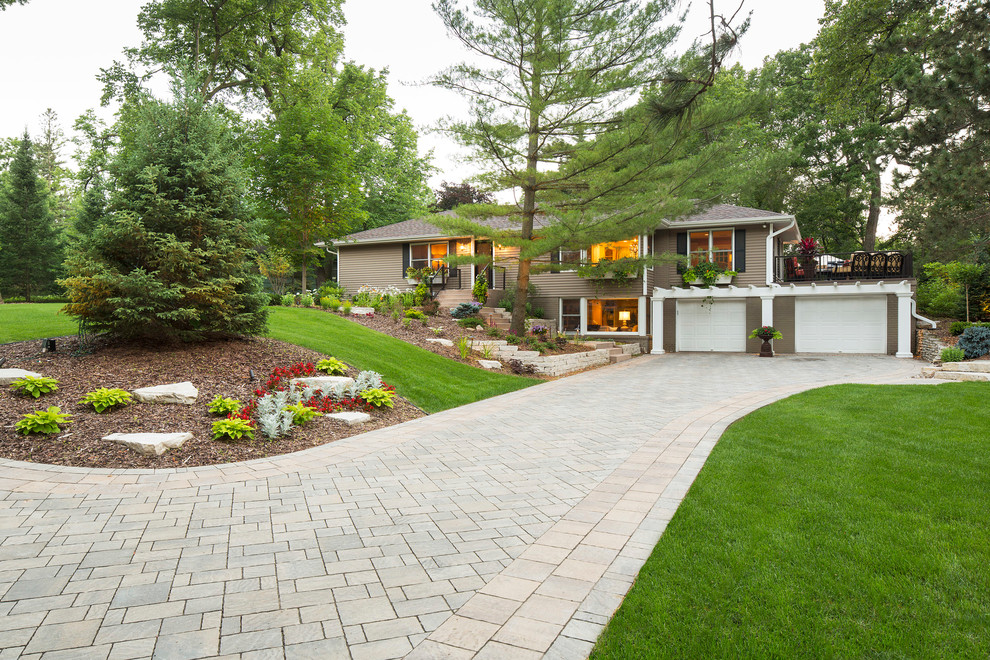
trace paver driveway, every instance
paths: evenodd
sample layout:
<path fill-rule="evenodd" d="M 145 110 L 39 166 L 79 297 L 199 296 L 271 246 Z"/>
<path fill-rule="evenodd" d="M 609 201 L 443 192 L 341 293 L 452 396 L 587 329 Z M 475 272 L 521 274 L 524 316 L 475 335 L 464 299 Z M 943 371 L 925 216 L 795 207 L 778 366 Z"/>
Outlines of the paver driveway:
<path fill-rule="evenodd" d="M 49 467 L 0 460 L 0 658 L 198 658 L 203 657 L 338 658 L 582 657 L 618 604 L 725 426 L 742 414 L 792 392 L 831 382 L 898 382 L 918 372 L 917 362 L 881 357 L 777 357 L 681 354 L 643 357 L 291 455 L 233 465 L 165 471 L 115 471 Z"/>

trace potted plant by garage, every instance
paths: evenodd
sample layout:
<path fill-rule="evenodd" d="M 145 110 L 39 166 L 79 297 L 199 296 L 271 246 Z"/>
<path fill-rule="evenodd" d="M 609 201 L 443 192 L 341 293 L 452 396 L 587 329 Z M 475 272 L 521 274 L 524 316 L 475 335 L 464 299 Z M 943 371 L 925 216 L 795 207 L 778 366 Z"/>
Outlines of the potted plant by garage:
<path fill-rule="evenodd" d="M 782 339 L 782 333 L 772 326 L 762 326 L 753 330 L 748 338 L 760 338 L 763 342 L 760 352 L 760 357 L 773 357 L 774 355 L 771 343 L 772 339 Z"/>
<path fill-rule="evenodd" d="M 811 280 L 815 279 L 816 265 L 816 258 L 822 251 L 821 245 L 814 238 L 808 237 L 801 240 L 798 244 L 798 251 L 803 269 L 804 279 Z"/>

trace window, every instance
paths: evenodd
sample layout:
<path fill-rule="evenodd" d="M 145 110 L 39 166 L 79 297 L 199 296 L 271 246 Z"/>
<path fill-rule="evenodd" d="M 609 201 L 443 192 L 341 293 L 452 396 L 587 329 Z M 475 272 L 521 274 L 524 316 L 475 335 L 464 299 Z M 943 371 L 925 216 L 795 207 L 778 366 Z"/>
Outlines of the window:
<path fill-rule="evenodd" d="M 688 235 L 688 252 L 690 256 L 690 262 L 692 266 L 704 261 L 714 262 L 724 269 L 731 270 L 733 265 L 733 230 L 729 229 L 719 230 L 691 231 Z"/>
<path fill-rule="evenodd" d="M 575 250 L 561 249 L 554 254 L 554 262 L 561 264 L 560 272 L 576 271 L 582 260 L 583 256 L 583 250 Z"/>
<path fill-rule="evenodd" d="M 580 332 L 580 299 L 561 299 L 561 328 L 563 332 Z"/>
<path fill-rule="evenodd" d="M 589 259 L 593 264 L 603 260 L 615 260 L 630 257 L 639 257 L 639 238 L 633 238 L 628 240 L 610 242 L 593 245 L 588 251 Z"/>
<path fill-rule="evenodd" d="M 428 266 L 435 270 L 439 270 L 444 264 L 442 260 L 447 257 L 448 251 L 448 243 L 421 244 L 414 244 L 410 245 L 410 266 L 418 270 Z"/>
<path fill-rule="evenodd" d="M 615 299 L 611 300 L 593 299 L 587 301 L 587 332 L 634 332 L 638 330 L 638 318 L 639 304 L 638 299 Z"/>

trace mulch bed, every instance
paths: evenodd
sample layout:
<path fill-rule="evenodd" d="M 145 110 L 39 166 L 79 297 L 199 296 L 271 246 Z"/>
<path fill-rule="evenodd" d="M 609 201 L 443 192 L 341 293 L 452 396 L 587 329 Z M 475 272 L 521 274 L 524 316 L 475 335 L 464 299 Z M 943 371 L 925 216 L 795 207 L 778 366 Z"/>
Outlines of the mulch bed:
<path fill-rule="evenodd" d="M 479 367 L 478 359 L 486 359 L 477 352 L 473 352 L 466 358 L 461 358 L 457 345 L 459 338 L 463 336 L 473 340 L 496 339 L 504 339 L 506 332 L 497 337 L 491 337 L 487 334 L 488 328 L 477 330 L 465 329 L 458 324 L 456 319 L 451 318 L 448 311 L 441 309 L 439 316 L 428 316 L 425 326 L 422 320 L 413 319 L 408 328 L 399 320 L 394 320 L 389 313 L 376 314 L 372 316 L 350 316 L 344 317 L 367 327 L 456 361 Z M 560 348 L 544 355 L 557 355 L 586 352 L 594 350 L 591 346 L 576 344 L 569 342 Z M 452 341 L 455 345 L 450 347 L 427 340 L 440 338 Z M 550 379 L 550 377 L 536 375 L 535 378 Z M 439 334 L 430 328 L 441 328 Z"/>
<path fill-rule="evenodd" d="M 100 340 L 81 351 L 76 337 L 58 338 L 56 353 L 41 353 L 41 340 L 0 345 L 0 358 L 6 358 L 3 368 L 23 368 L 59 380 L 58 390 L 36 399 L 16 392 L 10 387 L 0 388 L 0 456 L 10 459 L 60 465 L 100 468 L 159 468 L 188 467 L 234 462 L 293 452 L 423 416 L 423 412 L 404 399 L 396 396 L 394 408 L 374 410 L 371 422 L 355 427 L 321 416 L 270 443 L 257 431 L 255 441 L 212 441 L 211 424 L 217 419 L 208 412 L 208 403 L 217 395 L 248 401 L 274 368 L 323 359 L 325 354 L 271 339 L 254 338 L 193 345 L 162 346 L 143 344 L 113 344 Z M 197 402 L 192 406 L 136 403 L 100 414 L 78 403 L 86 393 L 102 387 L 128 390 L 190 380 L 199 390 Z M 146 457 L 100 438 L 113 432 L 192 432 L 195 437 L 178 449 L 169 450 L 160 457 Z M 45 409 L 56 405 L 74 421 L 60 434 L 23 436 L 13 427 L 23 414 Z M 249 368 L 253 370 L 258 381 L 249 381 Z M 350 369 L 348 376 L 356 376 L 358 370 Z"/>

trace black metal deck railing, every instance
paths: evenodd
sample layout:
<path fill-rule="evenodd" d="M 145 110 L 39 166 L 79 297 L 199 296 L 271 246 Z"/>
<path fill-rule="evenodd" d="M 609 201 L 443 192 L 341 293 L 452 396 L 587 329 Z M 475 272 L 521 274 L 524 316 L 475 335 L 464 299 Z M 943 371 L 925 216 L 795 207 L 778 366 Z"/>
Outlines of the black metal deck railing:
<path fill-rule="evenodd" d="M 896 251 L 859 251 L 850 253 L 834 253 L 822 254 L 812 257 L 804 257 L 799 255 L 775 257 L 774 272 L 774 280 L 779 283 L 818 281 L 877 280 L 913 277 L 913 261 L 911 253 Z"/>

